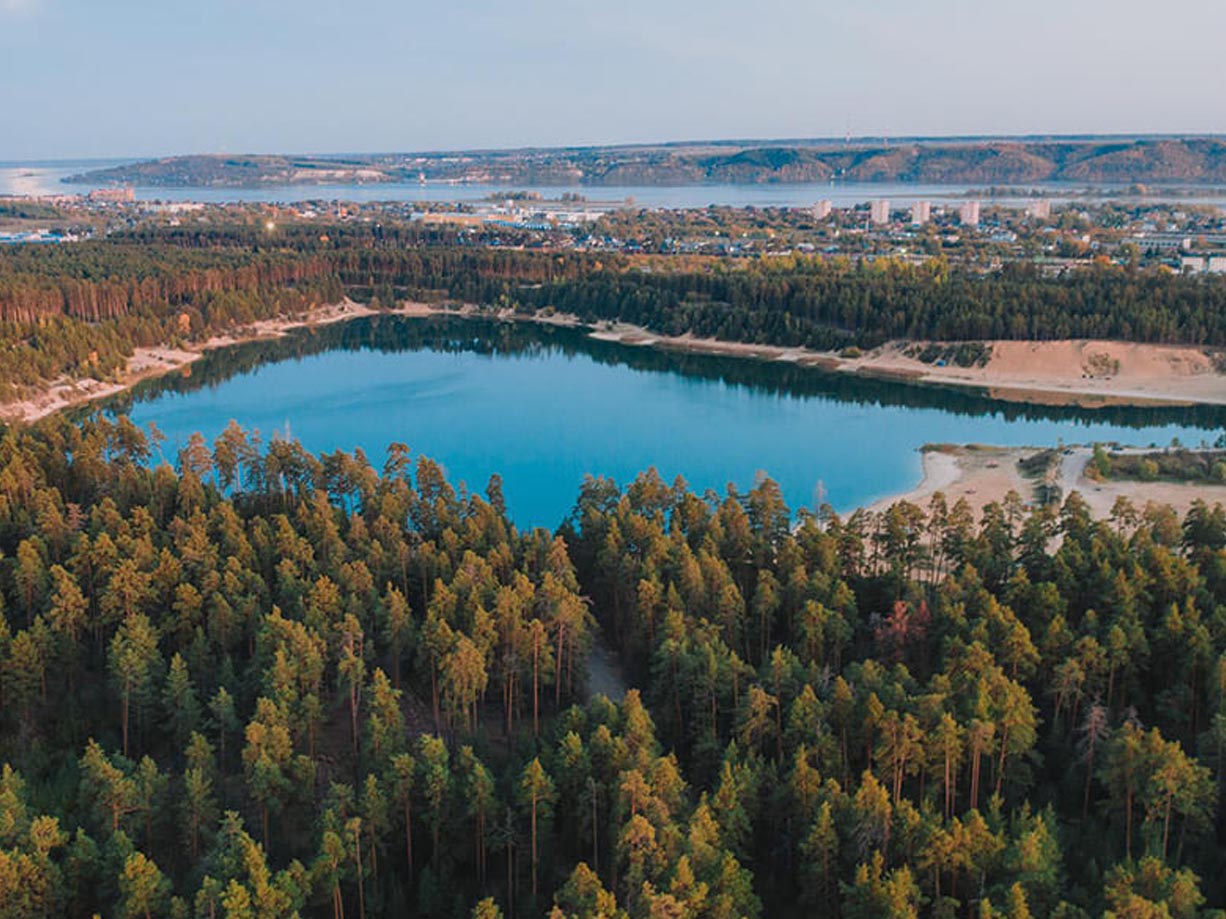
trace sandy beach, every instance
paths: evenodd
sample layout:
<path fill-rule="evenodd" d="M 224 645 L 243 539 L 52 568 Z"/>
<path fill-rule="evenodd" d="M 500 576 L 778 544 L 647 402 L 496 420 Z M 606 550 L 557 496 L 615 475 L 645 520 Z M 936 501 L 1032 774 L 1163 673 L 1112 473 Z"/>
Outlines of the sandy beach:
<path fill-rule="evenodd" d="M 207 351 L 253 340 L 281 337 L 293 329 L 345 321 L 379 312 L 364 305 L 346 299 L 340 303 L 323 306 L 302 315 L 273 320 L 263 320 L 224 335 L 214 336 L 199 344 L 184 348 L 165 346 L 136 349 L 119 377 L 113 380 L 86 378 L 57 380 L 35 395 L 0 406 L 0 420 L 9 423 L 17 422 L 30 423 L 66 408 L 117 394 L 144 380 L 174 372 L 190 373 L 191 365 Z M 400 313 L 404 315 L 429 315 L 431 308 L 409 303 Z"/>
<path fill-rule="evenodd" d="M 942 446 L 922 450 L 923 478 L 911 491 L 885 497 L 865 507 L 869 512 L 880 512 L 902 500 L 926 508 L 937 491 L 943 493 L 950 507 L 960 499 L 965 499 L 977 516 L 987 504 L 1002 501 L 1010 491 L 1015 491 L 1025 503 L 1030 503 L 1037 483 L 1024 477 L 1018 467 L 1018 460 L 1038 452 L 1038 448 L 1006 448 L 982 446 Z"/>
<path fill-rule="evenodd" d="M 731 342 L 690 336 L 661 336 L 628 324 L 611 324 L 592 333 L 592 338 L 629 344 L 796 363 L 825 370 L 917 384 L 950 385 L 981 389 L 995 398 L 1023 403 L 1071 405 L 1092 408 L 1110 405 L 1151 405 L 1226 404 L 1226 378 L 1212 356 L 1202 347 L 1141 344 L 1093 340 L 983 342 L 992 352 L 985 366 L 968 368 L 925 363 L 905 353 L 921 343 L 894 342 L 855 356 L 804 349 Z"/>
<path fill-rule="evenodd" d="M 1108 518 L 1118 497 L 1125 497 L 1140 511 L 1150 503 L 1169 506 L 1183 516 L 1195 501 L 1226 505 L 1226 485 L 1193 484 L 1158 481 L 1149 482 L 1126 480 L 1100 482 L 1086 476 L 1085 472 L 1093 453 L 1092 447 L 1080 446 L 1066 449 L 1045 479 L 1024 476 L 1018 462 L 1041 452 L 1041 448 L 1006 448 L 974 445 L 962 446 L 943 445 L 923 450 L 923 477 L 919 484 L 909 491 L 885 497 L 866 506 L 865 510 L 877 513 L 900 501 L 907 501 L 926 509 L 934 494 L 942 492 L 950 506 L 964 498 L 978 518 L 986 504 L 1002 502 L 1010 491 L 1015 491 L 1026 505 L 1034 504 L 1036 488 L 1045 482 L 1057 488 L 1064 497 L 1075 491 L 1081 494 L 1095 518 Z"/>

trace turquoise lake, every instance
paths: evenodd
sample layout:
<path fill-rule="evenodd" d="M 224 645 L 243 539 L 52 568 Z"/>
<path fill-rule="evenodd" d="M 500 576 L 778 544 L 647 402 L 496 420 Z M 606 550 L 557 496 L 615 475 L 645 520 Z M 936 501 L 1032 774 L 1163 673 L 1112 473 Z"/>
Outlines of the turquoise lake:
<path fill-rule="evenodd" d="M 621 485 L 653 465 L 669 481 L 680 474 L 697 490 L 748 489 L 763 472 L 779 482 L 791 507 L 813 506 L 820 487 L 834 508 L 844 511 L 915 485 L 921 477 L 920 445 L 935 442 L 1048 445 L 1102 441 L 1141 445 L 1214 441 L 1226 425 L 1226 411 L 1216 408 L 1112 409 L 1021 408 L 966 392 L 865 380 L 774 362 L 674 353 L 592 340 L 579 330 L 477 320 L 374 317 L 212 352 L 191 368 L 190 374 L 150 381 L 108 406 L 128 413 L 139 425 L 155 424 L 167 437 L 162 453 L 171 461 L 194 430 L 211 442 L 232 419 L 268 438 L 287 431 L 313 453 L 360 447 L 380 467 L 389 442 L 400 441 L 441 463 L 454 483 L 483 491 L 491 474 L 501 474 L 510 514 L 518 525 L 556 527 L 569 513 L 585 474 L 609 475 Z"/>

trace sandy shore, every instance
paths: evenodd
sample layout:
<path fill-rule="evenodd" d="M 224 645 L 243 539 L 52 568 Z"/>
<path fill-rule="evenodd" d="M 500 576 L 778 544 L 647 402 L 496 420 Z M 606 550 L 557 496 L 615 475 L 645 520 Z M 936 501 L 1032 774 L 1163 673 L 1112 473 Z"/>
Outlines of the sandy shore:
<path fill-rule="evenodd" d="M 1075 490 L 1082 495 L 1095 517 L 1108 517 L 1116 500 L 1121 497 L 1127 498 L 1140 511 L 1148 504 L 1169 505 L 1182 517 L 1196 500 L 1200 500 L 1211 506 L 1217 504 L 1226 505 L 1226 485 L 1156 481 L 1150 482 L 1131 480 L 1100 481 L 1086 477 L 1085 471 L 1092 457 L 1091 448 L 1078 448 L 1063 458 L 1060 480 L 1066 494 Z"/>
<path fill-rule="evenodd" d="M 1139 511 L 1149 504 L 1168 505 L 1183 516 L 1195 501 L 1226 505 L 1226 485 L 1191 484 L 1166 482 L 1119 481 L 1099 482 L 1086 476 L 1085 471 L 1093 453 L 1090 447 L 1069 447 L 1044 479 L 1023 476 L 1018 461 L 1041 452 L 1041 448 L 1008 448 L 977 446 L 943 446 L 923 451 L 923 478 L 917 486 L 909 491 L 880 499 L 866 506 L 866 510 L 877 514 L 900 501 L 907 501 L 926 509 L 934 494 L 941 491 L 951 507 L 958 499 L 965 499 L 977 518 L 988 503 L 1002 503 L 1010 491 L 1015 491 L 1027 506 L 1034 504 L 1036 488 L 1045 482 L 1058 488 L 1063 497 L 1075 491 L 1081 494 L 1095 518 L 1109 518 L 1116 499 L 1126 497 Z"/>
<path fill-rule="evenodd" d="M 960 499 L 965 499 L 977 516 L 987 504 L 1003 501 L 1010 491 L 1015 491 L 1024 503 L 1030 504 L 1037 483 L 1024 477 L 1019 470 L 1018 460 L 1040 451 L 1036 448 L 1024 449 L 977 446 L 943 446 L 922 451 L 923 478 L 916 487 L 907 492 L 882 498 L 866 506 L 869 512 L 881 512 L 893 504 L 904 500 L 926 509 L 936 492 L 943 493 L 950 507 Z"/>
<path fill-rule="evenodd" d="M 905 353 L 916 345 L 897 341 L 852 357 L 833 352 L 731 342 L 691 336 L 661 336 L 636 326 L 614 323 L 592 333 L 593 338 L 627 344 L 796 363 L 825 370 L 916 384 L 951 385 L 983 390 L 995 398 L 1023 403 L 1070 405 L 1092 408 L 1110 405 L 1184 405 L 1200 403 L 1226 405 L 1226 377 L 1204 347 L 1153 345 L 1094 340 L 1074 340 L 1037 342 L 997 341 L 984 343 L 992 352 L 986 366 L 966 368 L 925 363 Z"/>
<path fill-rule="evenodd" d="M 1090 408 L 1112 405 L 1170 405 L 1209 404 L 1226 405 L 1226 375 L 1219 370 L 1219 363 L 1205 348 L 1083 340 L 1039 342 L 985 341 L 991 355 L 984 366 L 967 368 L 924 363 L 908 354 L 916 345 L 897 342 L 857 355 L 725 341 L 691 336 L 663 336 L 631 324 L 606 322 L 593 329 L 572 314 L 543 311 L 528 315 L 507 309 L 494 311 L 471 305 L 436 305 L 406 302 L 391 313 L 404 316 L 485 317 L 588 329 L 591 338 L 631 345 L 793 363 L 821 370 L 914 384 L 958 386 L 982 390 L 996 398 L 1023 403 L 1073 405 Z M 296 318 L 263 321 L 182 350 L 168 347 L 137 349 L 119 380 L 58 380 L 36 396 L 0 407 L 0 420 L 31 421 L 71 405 L 111 395 L 150 377 L 189 367 L 205 351 L 254 339 L 279 336 L 294 328 L 344 321 L 380 312 L 347 299 Z"/>
<path fill-rule="evenodd" d="M 273 320 L 263 320 L 227 334 L 215 336 L 202 343 L 183 348 L 164 346 L 135 349 L 123 372 L 114 381 L 89 378 L 56 380 L 41 392 L 24 399 L 0 405 L 0 420 L 10 423 L 19 422 L 30 423 L 60 410 L 120 393 L 142 381 L 177 371 L 190 375 L 192 364 L 208 351 L 248 341 L 283 336 L 293 329 L 345 321 L 379 312 L 361 304 L 348 300 L 324 306 L 303 315 Z M 399 312 L 404 315 L 429 315 L 432 309 L 411 303 Z"/>
<path fill-rule="evenodd" d="M 346 299 L 340 303 L 322 306 L 302 315 L 260 321 L 183 348 L 164 346 L 136 349 L 119 377 L 111 380 L 62 378 L 50 384 L 42 391 L 24 399 L 0 405 L 0 421 L 8 423 L 29 423 L 64 409 L 120 393 L 142 381 L 176 371 L 190 375 L 192 364 L 209 351 L 251 341 L 281 337 L 295 329 L 333 324 L 373 315 L 392 315 L 414 318 L 423 318 L 442 315 L 466 318 L 479 316 L 567 327 L 582 327 L 583 323 L 575 315 L 554 312 L 525 315 L 509 310 L 489 311 L 473 305 L 443 306 L 416 302 L 403 302 L 392 310 L 380 310 Z"/>

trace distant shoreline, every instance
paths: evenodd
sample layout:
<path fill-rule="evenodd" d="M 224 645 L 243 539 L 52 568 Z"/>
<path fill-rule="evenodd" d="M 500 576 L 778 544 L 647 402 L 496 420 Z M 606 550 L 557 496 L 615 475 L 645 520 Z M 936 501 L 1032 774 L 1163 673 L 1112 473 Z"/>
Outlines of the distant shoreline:
<path fill-rule="evenodd" d="M 197 154 L 140 160 L 69 176 L 63 181 L 77 183 L 121 183 L 168 187 L 244 188 L 270 185 L 447 181 L 505 184 L 600 186 L 701 184 L 709 181 L 742 184 L 837 181 L 933 184 L 1010 185 L 1055 182 L 1121 185 L 1223 184 L 1226 180 L 1226 140 L 1219 136 L 1192 135 L 1040 137 L 794 139 L 678 142 L 654 144 L 353 155 Z"/>

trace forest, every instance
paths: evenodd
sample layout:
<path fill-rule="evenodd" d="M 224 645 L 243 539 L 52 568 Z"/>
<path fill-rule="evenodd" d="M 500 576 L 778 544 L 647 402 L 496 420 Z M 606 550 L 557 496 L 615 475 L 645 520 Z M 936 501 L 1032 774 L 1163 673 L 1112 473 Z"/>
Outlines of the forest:
<path fill-rule="evenodd" d="M 572 313 L 587 323 L 620 320 L 661 332 L 829 350 L 874 347 L 890 340 L 957 342 L 1089 338 L 1226 347 L 1226 277 L 1183 277 L 1159 270 L 1100 264 L 1049 276 L 1030 264 L 1009 264 L 994 272 L 950 264 L 940 258 L 916 266 L 888 259 L 858 261 L 801 256 L 755 259 L 672 256 L 632 256 L 523 250 L 465 243 L 443 230 L 417 226 L 288 226 L 271 239 L 259 226 L 237 224 L 202 228 L 140 228 L 99 241 L 52 247 L 5 247 L 0 264 L 0 400 L 11 399 L 58 378 L 114 378 L 138 346 L 200 343 L 219 333 L 239 331 L 257 320 L 298 315 L 346 296 L 386 307 L 405 299 Z"/>
<path fill-rule="evenodd" d="M 497 476 L 480 495 L 452 487 L 436 463 L 394 443 L 380 459 L 343 451 L 314 457 L 297 444 L 230 425 L 212 444 L 197 435 L 170 464 L 160 460 L 160 439 L 120 416 L 95 415 L 3 431 L 0 447 L 0 917 L 435 917 L 587 919 L 728 919 L 825 914 L 843 919 L 1216 917 L 1224 888 L 1222 792 L 1226 747 L 1226 511 L 1197 504 L 1182 521 L 1168 508 L 1118 503 L 1108 520 L 1093 520 L 1079 496 L 1030 512 L 1015 494 L 974 518 L 965 503 L 898 504 L 881 513 L 791 512 L 767 478 L 747 493 L 698 494 L 649 470 L 624 485 L 596 477 L 578 484 L 574 512 L 556 532 L 516 529 Z"/>
<path fill-rule="evenodd" d="M 322 303 L 337 302 L 344 293 L 326 262 L 306 256 L 224 247 L 202 250 L 161 246 L 123 245 L 105 242 L 43 247 L 10 246 L 0 253 L 0 399 L 16 397 L 41 383 L 63 377 L 111 378 L 124 368 L 135 347 L 198 341 L 222 331 L 243 327 L 261 319 L 301 313 Z"/>

